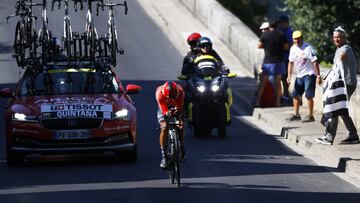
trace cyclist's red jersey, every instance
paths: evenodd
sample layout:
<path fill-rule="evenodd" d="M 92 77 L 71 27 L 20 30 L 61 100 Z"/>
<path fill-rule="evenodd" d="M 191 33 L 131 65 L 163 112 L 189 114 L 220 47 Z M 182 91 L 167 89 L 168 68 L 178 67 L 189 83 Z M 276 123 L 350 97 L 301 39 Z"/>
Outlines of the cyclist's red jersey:
<path fill-rule="evenodd" d="M 174 99 L 169 99 L 165 97 L 162 93 L 163 85 L 162 85 L 158 87 L 156 91 L 156 99 L 159 107 L 163 115 L 164 115 L 168 112 L 169 108 L 170 107 L 174 107 L 178 109 L 181 112 L 183 108 L 184 100 L 184 92 L 183 88 L 179 85 L 177 85 L 178 93 L 177 97 Z"/>

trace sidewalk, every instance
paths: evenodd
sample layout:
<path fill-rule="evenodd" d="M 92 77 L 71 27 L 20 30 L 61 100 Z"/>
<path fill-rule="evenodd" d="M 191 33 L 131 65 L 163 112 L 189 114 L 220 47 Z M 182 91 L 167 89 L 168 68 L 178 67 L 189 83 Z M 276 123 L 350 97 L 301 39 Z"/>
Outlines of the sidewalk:
<path fill-rule="evenodd" d="M 316 121 L 309 123 L 301 123 L 301 121 L 297 121 L 289 122 L 285 120 L 293 113 L 293 107 L 278 107 L 276 108 L 256 108 L 251 119 L 257 123 L 255 124 L 265 127 L 273 132 L 275 136 L 279 136 L 283 139 L 286 139 L 284 143 L 297 152 L 311 159 L 319 165 L 335 169 L 334 172 L 343 172 L 355 181 L 360 181 L 360 144 L 346 145 L 340 145 L 339 142 L 347 137 L 347 131 L 343 124 L 339 122 L 338 132 L 333 145 L 326 145 L 318 144 L 315 140 L 315 138 L 320 137 L 324 135 L 324 126 L 320 123 L 321 117 L 321 112 L 314 112 Z M 300 114 L 305 118 L 306 112 L 306 106 L 301 106 Z"/>

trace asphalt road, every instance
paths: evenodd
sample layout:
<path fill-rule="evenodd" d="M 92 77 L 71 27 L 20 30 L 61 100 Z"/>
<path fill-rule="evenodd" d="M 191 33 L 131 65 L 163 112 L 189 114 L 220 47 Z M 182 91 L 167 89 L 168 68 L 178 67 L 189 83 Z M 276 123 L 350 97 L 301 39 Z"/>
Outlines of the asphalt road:
<path fill-rule="evenodd" d="M 145 13 L 136 1 L 129 1 L 129 16 L 120 15 L 116 18 L 120 35 L 120 45 L 127 52 L 118 58 L 120 64 L 118 71 L 124 85 L 134 83 L 141 85 L 144 90 L 138 95 L 133 96 L 138 114 L 138 146 L 139 158 L 137 163 L 116 163 L 111 155 L 59 156 L 34 159 L 30 164 L 23 167 L 7 167 L 5 158 L 4 120 L 0 118 L 1 135 L 0 140 L 0 203 L 17 202 L 103 202 L 326 202 L 357 202 L 360 198 L 360 190 L 332 174 L 336 169 L 317 166 L 313 162 L 290 150 L 277 141 L 272 137 L 240 117 L 251 114 L 249 105 L 240 99 L 249 96 L 249 78 L 238 78 L 231 83 L 236 88 L 234 105 L 240 110 L 234 111 L 233 124 L 228 130 L 228 137 L 224 140 L 218 139 L 215 134 L 208 138 L 196 139 L 190 135 L 191 131 L 187 130 L 186 142 L 187 160 L 182 166 L 182 188 L 177 188 L 169 183 L 167 174 L 159 168 L 160 156 L 156 115 L 155 88 L 165 80 L 177 78 L 182 61 L 182 54 L 177 51 L 165 35 Z M 14 0 L 0 0 L 0 88 L 14 85 L 19 76 L 19 70 L 11 57 L 14 23 L 6 24 L 5 17 L 12 12 Z M 51 14 L 51 27 L 55 32 L 62 33 L 62 13 L 56 12 Z M 106 15 L 96 18 L 99 33 L 106 28 Z M 83 29 L 84 22 L 82 17 L 72 17 L 74 28 Z M 3 114 L 6 101 L 1 99 L 0 114 Z"/>

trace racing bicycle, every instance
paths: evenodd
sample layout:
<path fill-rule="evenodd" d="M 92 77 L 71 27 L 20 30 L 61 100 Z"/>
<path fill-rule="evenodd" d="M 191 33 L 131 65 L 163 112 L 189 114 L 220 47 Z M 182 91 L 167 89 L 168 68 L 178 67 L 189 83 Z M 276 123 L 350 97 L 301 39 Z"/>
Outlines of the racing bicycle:
<path fill-rule="evenodd" d="M 11 17 L 21 16 L 16 25 L 14 43 L 15 54 L 14 56 L 18 65 L 24 68 L 26 64 L 26 58 L 28 57 L 32 59 L 36 59 L 37 43 L 37 36 L 35 28 L 36 24 L 37 17 L 33 15 L 32 10 L 32 6 L 42 5 L 38 4 L 32 3 L 32 0 L 18 0 L 15 7 L 16 9 L 16 13 L 7 17 L 7 22 Z"/>
<path fill-rule="evenodd" d="M 62 8 L 61 7 L 61 2 L 64 1 L 65 12 L 64 23 L 64 27 L 63 36 L 64 46 L 67 56 L 67 57 L 69 61 L 72 57 L 72 50 L 73 36 L 72 32 L 71 21 L 69 15 L 69 0 L 53 0 L 52 3 L 52 11 L 54 10 L 54 6 L 57 1 L 58 5 L 58 9 Z"/>
<path fill-rule="evenodd" d="M 167 139 L 167 149 L 168 149 L 166 153 L 168 165 L 167 168 L 169 175 L 170 180 L 172 184 L 177 184 L 177 187 L 180 187 L 180 161 L 183 152 L 181 150 L 179 136 L 179 131 L 180 123 L 179 116 L 175 116 L 174 112 L 171 114 L 173 115 L 166 119 L 167 125 L 169 128 Z M 171 110 L 173 112 L 177 111 L 173 107 Z"/>
<path fill-rule="evenodd" d="M 83 9 L 83 2 L 87 1 L 87 7 L 86 22 L 84 36 L 85 34 L 85 56 L 87 57 L 89 56 L 91 61 L 95 62 L 95 57 L 97 49 L 98 35 L 92 17 L 92 3 L 95 2 L 99 2 L 103 5 L 103 0 L 74 0 L 75 6 L 75 12 L 77 9 L 77 4 L 80 3 L 80 9 Z M 89 44 L 90 46 L 89 50 L 88 48 Z"/>
<path fill-rule="evenodd" d="M 122 3 L 113 3 L 109 0 L 107 4 L 102 4 L 98 3 L 97 6 L 97 16 L 99 12 L 99 7 L 101 7 L 104 11 L 104 7 L 108 7 L 109 12 L 108 27 L 107 39 L 110 52 L 110 61 L 113 66 L 116 66 L 116 54 L 118 53 L 123 54 L 124 50 L 122 49 L 118 50 L 118 40 L 117 42 L 118 37 L 116 28 L 114 20 L 115 15 L 114 14 L 114 7 L 119 6 L 123 6 L 125 9 L 125 15 L 127 15 L 128 9 L 127 2 L 125 1 Z"/>

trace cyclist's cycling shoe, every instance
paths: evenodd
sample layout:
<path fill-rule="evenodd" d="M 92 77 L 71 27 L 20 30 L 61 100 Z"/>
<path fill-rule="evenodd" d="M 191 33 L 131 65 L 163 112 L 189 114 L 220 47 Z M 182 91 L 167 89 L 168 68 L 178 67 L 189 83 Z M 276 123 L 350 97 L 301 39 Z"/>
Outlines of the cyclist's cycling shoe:
<path fill-rule="evenodd" d="M 185 154 L 185 148 L 182 144 L 181 147 L 181 155 L 180 160 L 183 164 L 184 163 L 186 159 Z"/>
<path fill-rule="evenodd" d="M 165 155 L 164 157 L 163 155 L 160 163 L 160 167 L 165 170 L 167 169 L 167 164 L 168 166 L 167 162 L 166 157 L 165 159 Z"/>

